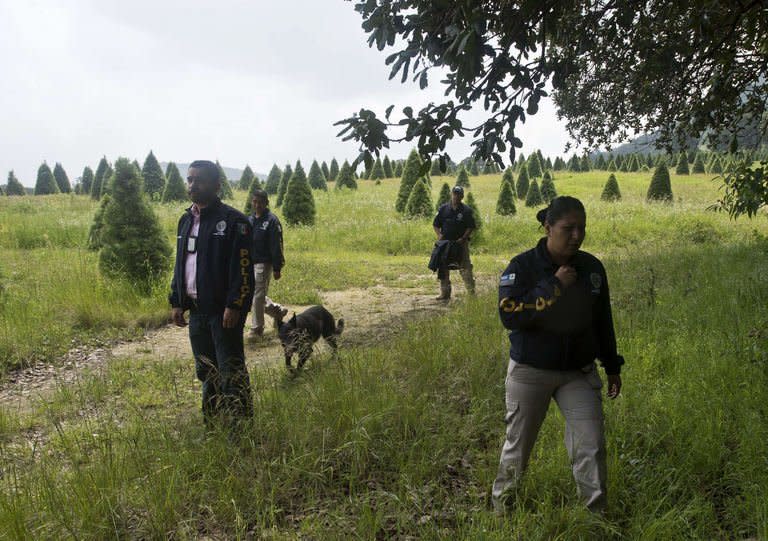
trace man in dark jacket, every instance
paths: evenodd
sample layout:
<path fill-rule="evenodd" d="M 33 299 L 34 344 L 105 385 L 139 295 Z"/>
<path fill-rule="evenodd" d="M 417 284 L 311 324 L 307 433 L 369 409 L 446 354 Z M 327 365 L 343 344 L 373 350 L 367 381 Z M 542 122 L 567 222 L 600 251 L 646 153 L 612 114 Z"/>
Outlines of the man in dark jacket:
<path fill-rule="evenodd" d="M 252 401 L 249 379 L 244 357 L 243 334 L 244 323 L 251 304 L 252 288 L 250 247 L 251 243 L 251 229 L 245 215 L 220 201 L 218 194 L 221 183 L 217 166 L 209 161 L 200 160 L 190 164 L 187 180 L 188 193 L 193 204 L 182 216 L 178 222 L 176 260 L 169 299 L 172 309 L 172 321 L 179 326 L 187 326 L 183 313 L 189 309 L 189 334 L 198 377 L 202 383 L 202 409 L 206 423 L 221 413 L 238 419 L 252 415 Z"/>
<path fill-rule="evenodd" d="M 470 237 L 476 226 L 474 216 L 471 208 L 463 204 L 464 191 L 461 186 L 454 186 L 451 192 L 451 202 L 441 205 L 433 221 L 433 227 L 439 241 L 447 240 L 458 244 L 462 247 L 458 264 L 458 268 L 468 292 L 473 295 L 475 291 L 475 285 L 469 251 L 469 245 Z M 437 300 L 450 300 L 451 292 L 450 271 L 447 269 L 439 274 L 441 293 Z"/>
<path fill-rule="evenodd" d="M 279 320 L 287 314 L 287 310 L 281 306 L 272 302 L 267 296 L 270 280 L 273 275 L 275 280 L 280 280 L 282 269 L 285 263 L 283 252 L 283 237 L 281 223 L 277 216 L 270 211 L 269 206 L 268 194 L 262 190 L 256 190 L 252 197 L 253 214 L 247 218 L 252 228 L 252 244 L 251 249 L 254 277 L 254 285 L 252 323 L 249 335 L 249 339 L 258 339 L 264 334 L 264 312 Z"/>

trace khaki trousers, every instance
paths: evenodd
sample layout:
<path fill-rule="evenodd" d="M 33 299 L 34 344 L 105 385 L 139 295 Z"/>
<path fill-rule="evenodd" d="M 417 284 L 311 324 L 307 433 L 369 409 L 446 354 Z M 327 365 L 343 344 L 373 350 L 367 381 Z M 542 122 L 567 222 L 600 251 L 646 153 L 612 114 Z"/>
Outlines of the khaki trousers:
<path fill-rule="evenodd" d="M 539 431 L 546 414 L 551 398 L 555 400 L 565 419 L 565 442 L 579 494 L 586 506 L 593 511 L 602 511 L 606 505 L 606 456 L 601 392 L 602 382 L 594 363 L 581 370 L 569 371 L 544 370 L 510 360 L 506 380 L 506 438 L 502 448 L 498 472 L 492 490 L 494 510 L 503 511 L 510 498 L 514 498 L 514 491 L 526 467 Z"/>
<path fill-rule="evenodd" d="M 470 259 L 469 246 L 469 242 L 463 243 L 462 257 L 459 266 L 459 272 L 464 282 L 467 291 L 471 294 L 475 294 L 475 283 L 473 275 L 473 266 Z M 450 278 L 450 271 L 446 270 L 445 275 L 440 281 L 441 293 L 441 297 L 450 297 L 452 289 Z"/>
<path fill-rule="evenodd" d="M 272 263 L 257 263 L 253 265 L 254 269 L 254 288 L 251 329 L 264 329 L 264 321 L 265 307 L 268 301 L 267 294 L 272 274 Z"/>

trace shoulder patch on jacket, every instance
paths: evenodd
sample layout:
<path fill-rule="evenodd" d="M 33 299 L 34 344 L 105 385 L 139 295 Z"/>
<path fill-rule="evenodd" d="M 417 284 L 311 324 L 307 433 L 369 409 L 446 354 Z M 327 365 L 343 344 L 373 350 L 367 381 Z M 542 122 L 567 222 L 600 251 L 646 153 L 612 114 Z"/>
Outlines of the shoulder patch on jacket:
<path fill-rule="evenodd" d="M 249 228 L 248 224 L 243 223 L 239 223 L 238 226 L 238 233 L 243 236 L 245 236 L 249 235 Z"/>
<path fill-rule="evenodd" d="M 501 276 L 500 284 L 498 285 L 503 286 L 507 286 L 514 285 L 516 277 L 516 273 L 510 273 Z"/>

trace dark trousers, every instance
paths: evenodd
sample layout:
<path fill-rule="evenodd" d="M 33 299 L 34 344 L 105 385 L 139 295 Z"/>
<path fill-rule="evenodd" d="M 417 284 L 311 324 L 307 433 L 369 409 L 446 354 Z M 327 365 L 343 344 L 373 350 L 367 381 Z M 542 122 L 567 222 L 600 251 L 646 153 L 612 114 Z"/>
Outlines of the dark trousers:
<path fill-rule="evenodd" d="M 243 340 L 243 329 L 247 313 L 243 312 L 236 328 L 225 329 L 222 324 L 223 313 L 212 315 L 194 309 L 189 312 L 189 337 L 195 359 L 196 375 L 202 383 L 202 410 L 206 423 L 219 414 L 239 418 L 252 416 L 253 408 L 249 378 L 245 360 Z"/>

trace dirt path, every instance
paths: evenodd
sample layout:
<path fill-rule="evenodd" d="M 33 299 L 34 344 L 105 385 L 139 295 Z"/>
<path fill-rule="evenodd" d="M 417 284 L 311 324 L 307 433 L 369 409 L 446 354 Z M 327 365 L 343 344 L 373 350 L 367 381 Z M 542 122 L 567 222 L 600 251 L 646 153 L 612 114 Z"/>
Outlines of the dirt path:
<path fill-rule="evenodd" d="M 38 365 L 12 373 L 0 388 L 0 407 L 19 412 L 28 412 L 34 401 L 42 399 L 58 385 L 72 383 L 86 370 L 98 371 L 113 359 L 144 355 L 150 355 L 158 360 L 192 357 L 186 329 L 169 325 L 146 333 L 142 340 L 117 344 L 111 348 L 76 348 L 67 353 L 60 361 L 52 365 Z M 363 345 L 378 341 L 382 335 L 391 334 L 413 319 L 445 311 L 450 305 L 435 300 L 436 289 L 395 288 L 378 285 L 367 289 L 357 288 L 320 293 L 324 305 L 337 318 L 345 318 L 345 329 L 340 341 L 340 346 Z M 282 350 L 275 332 L 268 323 L 268 329 L 262 341 L 252 344 L 246 342 L 246 358 L 250 368 L 283 362 Z M 285 305 L 291 311 L 301 312 L 306 306 Z M 327 347 L 322 340 L 314 347 L 320 351 Z"/>

